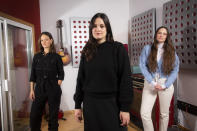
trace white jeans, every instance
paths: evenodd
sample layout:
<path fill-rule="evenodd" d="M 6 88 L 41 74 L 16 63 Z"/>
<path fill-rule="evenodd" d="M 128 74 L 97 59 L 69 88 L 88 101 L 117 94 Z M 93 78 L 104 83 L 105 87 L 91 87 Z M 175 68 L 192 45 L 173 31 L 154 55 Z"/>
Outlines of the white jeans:
<path fill-rule="evenodd" d="M 156 100 L 157 95 L 159 96 L 160 114 L 160 120 L 159 127 L 159 131 L 167 131 L 168 124 L 169 120 L 169 109 L 171 101 L 174 91 L 174 86 L 172 85 L 168 88 L 164 90 L 160 91 L 156 91 L 152 85 L 145 80 L 144 85 L 143 93 L 142 94 L 142 98 L 141 109 L 140 111 L 143 124 L 144 130 L 145 131 L 154 131 L 153 125 L 151 117 L 153 107 Z M 163 83 L 167 80 L 163 78 L 161 79 L 159 79 L 158 82 Z"/>

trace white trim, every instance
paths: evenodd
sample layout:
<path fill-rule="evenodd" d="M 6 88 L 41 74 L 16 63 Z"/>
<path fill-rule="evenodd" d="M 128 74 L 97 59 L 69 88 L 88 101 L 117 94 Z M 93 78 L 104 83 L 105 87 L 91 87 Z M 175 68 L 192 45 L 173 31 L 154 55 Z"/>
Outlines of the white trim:
<path fill-rule="evenodd" d="M 0 77 L 1 84 L 0 93 L 0 97 L 1 101 L 0 99 L 1 105 L 0 109 L 1 111 L 1 119 L 2 127 L 2 131 L 7 131 L 8 129 L 8 122 L 7 109 L 7 105 L 5 97 L 5 80 L 4 75 L 5 77 L 4 73 L 5 75 L 4 66 L 4 54 L 3 47 L 2 43 L 3 41 L 2 37 L 0 37 L 0 58 L 1 66 L 0 65 L 1 69 L 0 67 L 1 72 Z M 0 35 L 1 36 L 3 36 L 2 28 L 1 28 L 2 26 L 1 25 L 4 24 L 2 20 L 0 20 Z"/>
<path fill-rule="evenodd" d="M 16 22 L 12 20 L 2 17 L 0 17 L 0 20 L 4 20 L 2 21 L 6 20 L 7 21 L 7 25 L 8 24 L 21 28 L 31 31 L 32 31 L 32 27 L 18 22 Z"/>

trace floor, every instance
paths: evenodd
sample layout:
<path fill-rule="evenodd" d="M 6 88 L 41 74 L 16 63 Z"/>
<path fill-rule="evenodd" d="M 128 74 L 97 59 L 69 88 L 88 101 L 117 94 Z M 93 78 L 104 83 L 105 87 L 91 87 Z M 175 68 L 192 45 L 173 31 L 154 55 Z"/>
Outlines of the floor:
<path fill-rule="evenodd" d="M 79 123 L 75 121 L 74 116 L 74 111 L 72 110 L 73 111 L 68 111 L 64 112 L 64 117 L 68 120 L 59 120 L 59 131 L 83 131 L 83 123 Z M 30 131 L 29 126 L 29 117 L 22 118 L 18 117 L 18 118 L 14 120 L 15 131 Z M 128 127 L 128 131 L 143 131 L 137 127 L 132 123 L 130 123 Z M 43 118 L 42 125 L 42 131 L 48 131 L 48 125 L 47 121 Z M 173 126 L 169 128 L 168 131 L 185 131 L 182 129 L 175 126 Z M 184 130 L 186 131 L 188 131 L 189 130 Z"/>
<path fill-rule="evenodd" d="M 76 122 L 74 118 L 74 111 L 68 111 L 64 112 L 64 115 L 67 120 L 59 120 L 59 131 L 83 131 L 83 122 L 81 123 Z M 128 131 L 139 131 L 141 130 L 137 129 L 137 127 L 131 123 L 130 123 L 128 127 Z M 43 120 L 42 125 L 42 131 L 48 131 L 48 125 L 46 120 Z"/>

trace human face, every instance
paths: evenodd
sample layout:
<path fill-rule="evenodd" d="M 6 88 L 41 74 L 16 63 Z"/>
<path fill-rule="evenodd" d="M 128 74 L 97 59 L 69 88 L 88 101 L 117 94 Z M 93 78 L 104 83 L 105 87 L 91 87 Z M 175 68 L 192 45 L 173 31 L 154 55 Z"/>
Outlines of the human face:
<path fill-rule="evenodd" d="M 159 29 L 159 31 L 157 33 L 156 40 L 157 38 L 158 43 L 164 43 L 167 37 L 167 30 L 164 28 L 163 28 Z"/>
<path fill-rule="evenodd" d="M 106 36 L 107 32 L 106 27 L 103 20 L 100 18 L 96 18 L 92 31 L 93 36 L 97 41 L 98 43 L 102 43 L 106 41 Z"/>
<path fill-rule="evenodd" d="M 53 40 L 49 38 L 49 36 L 43 34 L 41 37 L 41 44 L 44 49 L 44 50 L 49 49 L 50 49 L 51 43 L 52 45 Z"/>

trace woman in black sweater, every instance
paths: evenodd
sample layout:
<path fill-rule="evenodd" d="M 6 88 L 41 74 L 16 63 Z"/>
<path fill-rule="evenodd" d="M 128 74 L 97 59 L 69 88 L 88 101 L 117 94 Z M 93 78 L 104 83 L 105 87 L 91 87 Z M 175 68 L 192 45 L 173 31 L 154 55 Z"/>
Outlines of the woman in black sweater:
<path fill-rule="evenodd" d="M 54 43 L 52 35 L 48 32 L 42 32 L 39 39 L 40 52 L 34 55 L 32 66 L 30 80 L 30 93 L 29 98 L 33 101 L 31 109 L 30 118 L 30 125 L 31 131 L 41 131 L 41 125 L 43 110 L 47 101 L 48 101 L 49 107 L 49 122 L 48 127 L 50 131 L 58 131 L 58 114 L 60 103 L 61 94 L 62 92 L 60 86 L 64 77 L 64 73 L 62 60 L 60 56 L 56 53 L 55 52 Z"/>
<path fill-rule="evenodd" d="M 94 15 L 90 23 L 89 32 L 89 39 L 87 43 L 82 52 L 77 81 L 76 91 L 74 96 L 75 104 L 75 118 L 80 122 L 82 119 L 82 110 L 81 105 L 83 101 L 84 131 L 123 131 L 127 130 L 126 126 L 127 126 L 130 120 L 129 109 L 132 99 L 133 92 L 132 87 L 131 75 L 130 66 L 128 55 L 126 50 L 122 44 L 114 41 L 110 24 L 108 17 L 103 13 L 98 13 Z"/>

